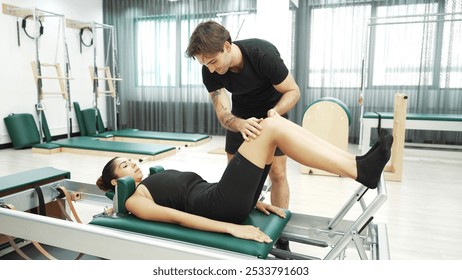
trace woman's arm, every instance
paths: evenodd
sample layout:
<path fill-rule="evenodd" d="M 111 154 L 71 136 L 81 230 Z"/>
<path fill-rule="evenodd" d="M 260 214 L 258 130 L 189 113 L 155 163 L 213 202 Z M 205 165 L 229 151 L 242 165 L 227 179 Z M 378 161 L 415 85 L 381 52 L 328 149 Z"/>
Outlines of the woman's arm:
<path fill-rule="evenodd" d="M 134 215 L 141 219 L 146 220 L 169 223 L 181 225 L 182 226 L 199 230 L 229 234 L 235 237 L 245 239 L 268 243 L 273 241 L 264 233 L 256 227 L 248 225 L 240 225 L 218 221 L 180 211 L 175 209 L 158 205 L 151 199 L 137 192 L 135 192 L 126 202 L 126 208 Z"/>

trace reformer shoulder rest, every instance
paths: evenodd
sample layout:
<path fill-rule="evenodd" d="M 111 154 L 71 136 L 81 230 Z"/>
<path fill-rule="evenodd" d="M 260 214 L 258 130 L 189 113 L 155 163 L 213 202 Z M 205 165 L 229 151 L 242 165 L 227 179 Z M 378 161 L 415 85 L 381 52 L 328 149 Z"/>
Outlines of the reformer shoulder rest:
<path fill-rule="evenodd" d="M 156 237 L 170 239 L 240 253 L 253 256 L 257 258 L 266 259 L 272 248 L 274 243 L 282 233 L 291 216 L 291 212 L 286 209 L 285 212 L 287 217 L 283 219 L 273 214 L 268 216 L 255 209 L 242 224 L 251 225 L 258 227 L 274 241 L 268 244 L 236 238 L 230 235 L 203 231 L 187 228 L 178 225 L 142 220 L 128 213 L 125 207 L 125 201 L 135 191 L 135 184 L 132 177 L 119 178 L 115 193 L 109 193 L 106 195 L 114 201 L 114 209 L 116 214 L 111 215 L 101 214 L 94 217 L 90 224 L 149 235 Z M 163 171 L 163 167 L 155 166 L 150 169 L 151 174 Z"/>

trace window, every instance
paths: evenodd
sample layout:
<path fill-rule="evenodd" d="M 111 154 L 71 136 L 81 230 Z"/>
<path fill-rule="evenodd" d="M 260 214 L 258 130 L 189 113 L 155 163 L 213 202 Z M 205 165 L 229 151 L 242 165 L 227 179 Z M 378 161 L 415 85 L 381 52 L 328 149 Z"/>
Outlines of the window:
<path fill-rule="evenodd" d="M 197 25 L 202 22 L 209 20 L 204 18 L 190 19 L 181 19 L 181 31 L 189 35 L 181 36 L 181 53 L 182 51 L 181 60 L 181 80 L 182 86 L 191 85 L 202 85 L 202 75 L 201 71 L 202 67 L 197 60 L 186 57 L 184 53 L 186 50 L 189 43 L 189 38 L 192 33 Z"/>
<path fill-rule="evenodd" d="M 137 82 L 138 86 L 172 86 L 177 83 L 176 70 L 176 36 L 173 35 L 177 33 L 176 19 L 173 17 L 153 17 L 155 18 L 140 19 L 136 21 L 136 44 Z"/>
<path fill-rule="evenodd" d="M 457 5 L 457 1 L 446 1 L 446 13 L 449 14 L 444 17 L 445 20 L 443 34 L 441 67 L 440 78 L 440 87 L 447 88 L 462 88 L 462 46 L 462 21 L 462 5 Z"/>
<path fill-rule="evenodd" d="M 436 19 L 421 15 L 437 13 L 437 4 L 416 4 L 414 5 L 406 5 L 382 7 L 377 7 L 377 18 L 375 22 L 372 22 L 372 30 L 375 30 L 375 40 L 373 43 L 373 65 L 372 86 L 389 86 L 396 85 L 405 86 L 432 85 L 433 81 L 433 70 L 435 66 L 435 42 L 437 27 Z"/>
<path fill-rule="evenodd" d="M 365 5 L 361 6 L 350 6 L 330 8 L 313 8 L 311 15 L 311 25 L 309 75 L 309 87 L 340 87 L 344 88 L 355 87 L 359 87 L 361 82 L 362 64 L 363 37 L 370 11 L 370 5 Z"/>
<path fill-rule="evenodd" d="M 155 86 L 170 87 L 182 85 L 202 85 L 201 65 L 195 60 L 187 58 L 184 54 L 189 42 L 189 37 L 197 25 L 203 21 L 214 20 L 223 24 L 230 31 L 233 41 L 237 35 L 239 39 L 249 38 L 255 36 L 254 32 L 255 28 L 255 13 L 244 12 L 242 13 L 230 13 L 219 15 L 215 18 L 184 18 L 163 16 L 138 19 L 135 24 L 136 34 L 136 78 L 138 86 Z M 177 69 L 179 64 L 182 69 Z"/>
<path fill-rule="evenodd" d="M 344 88 L 359 87 L 362 79 L 362 61 L 366 60 L 366 86 L 424 86 L 434 88 L 462 88 L 462 48 L 457 47 L 462 45 L 462 8 L 458 1 L 436 1 L 432 2 L 424 1 L 421 3 L 385 6 L 365 4 L 325 7 L 311 6 L 309 38 L 309 87 Z M 439 5 L 444 5 L 445 11 L 441 13 Z"/>

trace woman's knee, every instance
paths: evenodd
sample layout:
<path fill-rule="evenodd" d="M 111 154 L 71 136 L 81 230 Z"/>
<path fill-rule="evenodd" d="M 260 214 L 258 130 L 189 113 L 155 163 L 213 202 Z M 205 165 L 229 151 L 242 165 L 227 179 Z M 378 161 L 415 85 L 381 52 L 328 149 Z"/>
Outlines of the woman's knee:
<path fill-rule="evenodd" d="M 279 130 L 277 129 L 282 125 L 281 122 L 281 118 L 283 118 L 279 116 L 275 116 L 273 117 L 269 117 L 264 119 L 260 124 L 262 126 L 263 130 L 267 130 L 269 132 L 273 133 Z"/>

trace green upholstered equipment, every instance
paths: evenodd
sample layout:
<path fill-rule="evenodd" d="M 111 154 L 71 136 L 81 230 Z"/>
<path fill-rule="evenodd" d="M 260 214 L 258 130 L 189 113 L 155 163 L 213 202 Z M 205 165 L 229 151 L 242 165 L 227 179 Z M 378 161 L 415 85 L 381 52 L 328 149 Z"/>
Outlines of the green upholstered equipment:
<path fill-rule="evenodd" d="M 12 114 L 4 118 L 4 122 L 6 126 L 7 130 L 12 142 L 13 148 L 16 149 L 30 148 L 35 144 L 40 143 L 40 135 L 33 117 L 31 114 Z"/>
<path fill-rule="evenodd" d="M 462 114 L 442 114 L 420 113 L 406 113 L 405 129 L 403 133 L 407 130 L 417 130 L 440 131 L 455 131 L 457 132 L 462 131 Z M 365 153 L 371 147 L 371 130 L 378 127 L 390 129 L 395 127 L 394 112 L 364 112 L 362 119 L 362 129 L 360 145 L 363 153 Z M 448 145 L 447 147 L 453 148 L 453 145 Z M 440 145 L 439 147 L 444 147 L 444 145 Z"/>
<path fill-rule="evenodd" d="M 118 213 L 123 214 L 129 214 L 129 211 L 126 209 L 125 204 L 126 200 L 135 192 L 135 187 L 136 189 L 135 183 L 133 177 L 129 176 L 125 177 L 125 178 L 118 180 L 117 186 L 116 197 L 115 195 L 116 201 L 114 201 L 117 209 L 113 209 Z"/>
<path fill-rule="evenodd" d="M 97 135 L 97 131 L 101 132 L 105 131 L 105 128 L 99 110 L 93 108 L 89 108 L 81 111 L 83 120 L 87 135 L 89 136 L 93 136 Z"/>
<path fill-rule="evenodd" d="M 45 112 L 42 112 L 41 115 L 42 125 L 42 129 L 45 143 L 46 142 L 51 142 L 52 140 L 51 132 L 50 132 L 49 128 L 45 114 Z"/>
<path fill-rule="evenodd" d="M 226 234 L 201 231 L 183 227 L 178 225 L 141 220 L 132 215 L 120 216 L 111 216 L 101 215 L 96 217 L 89 223 L 95 225 L 102 226 L 164 238 L 176 240 L 235 252 L 249 255 L 264 259 L 267 257 L 272 248 L 273 244 L 269 244 L 236 238 Z M 243 223 L 246 224 L 257 226 L 271 238 L 276 241 L 284 229 L 291 216 L 290 212 L 286 211 L 287 217 L 284 219 L 280 218 L 273 214 L 267 216 L 255 209 Z"/>
<path fill-rule="evenodd" d="M 91 108 L 82 110 L 78 102 L 74 102 L 74 107 L 81 136 L 95 136 L 97 131 L 100 132 L 105 131 L 104 123 L 103 123 L 99 109 Z"/>
<path fill-rule="evenodd" d="M 197 144 L 205 142 L 209 140 L 210 136 L 202 134 L 190 133 L 161 132 L 155 131 L 148 131 L 130 128 L 111 131 L 106 131 L 99 110 L 95 111 L 96 109 L 92 108 L 81 110 L 78 102 L 74 102 L 74 106 L 80 131 L 82 136 L 90 136 L 106 138 L 112 138 L 116 141 L 131 142 L 144 142 L 168 144 L 172 142 L 184 145 L 193 144 Z"/>
<path fill-rule="evenodd" d="M 124 201 L 134 192 L 134 181 L 130 180 L 128 176 L 125 180 L 121 180 L 120 183 L 124 185 L 123 186 L 128 188 L 128 190 L 127 191 L 123 191 L 123 193 L 121 196 Z M 151 175 L 165 170 L 162 166 L 156 165 L 157 166 L 152 166 L 149 168 L 149 172 Z M 115 191 L 114 190 L 110 190 L 110 191 L 105 192 L 105 196 L 112 200 L 113 200 L 115 195 Z M 116 212 L 120 213 L 127 214 L 127 212 L 124 204 L 124 209 L 120 211 L 116 209 Z M 121 190 L 120 188 L 119 191 Z"/>
<path fill-rule="evenodd" d="M 201 134 L 185 133 L 165 132 L 151 131 L 147 131 L 135 129 L 121 129 L 114 131 L 109 131 L 102 133 L 100 133 L 96 136 L 101 137 L 109 137 L 111 136 L 117 138 L 135 138 L 152 139 L 168 141 L 189 142 L 196 142 L 210 138 L 208 135 Z"/>
<path fill-rule="evenodd" d="M 67 138 L 54 141 L 44 144 L 40 144 L 34 145 L 34 148 L 39 149 L 54 149 L 58 147 L 62 149 L 82 150 L 91 151 L 97 151 L 104 152 L 124 155 L 122 154 L 137 155 L 145 155 L 146 157 L 153 156 L 159 156 L 171 152 L 175 152 L 176 148 L 168 145 L 136 143 L 123 142 L 105 141 L 94 137 L 80 136 L 82 137 Z"/>
<path fill-rule="evenodd" d="M 70 179 L 71 175 L 68 171 L 61 170 L 51 167 L 43 167 L 16 173 L 0 177 L 0 198 L 3 197 L 21 192 L 25 190 L 33 188 L 49 183 L 54 182 L 65 179 Z M 11 246 L 5 239 L 0 238 L 0 251 Z M 46 209 L 53 215 L 55 206 L 52 206 Z M 14 239 L 17 241 L 21 241 L 23 239 Z M 32 199 L 36 199 L 34 196 Z M 0 201 L 0 205 L 1 203 L 4 201 Z"/>
<path fill-rule="evenodd" d="M 138 154 L 154 155 L 160 153 L 171 150 L 175 150 L 175 147 L 163 145 L 149 144 L 132 143 L 122 142 L 104 141 L 93 137 L 78 137 L 74 138 L 62 139 L 52 142 L 59 145 L 62 147 L 65 147 L 90 150 L 99 150 L 117 152 L 122 152 Z"/>
<path fill-rule="evenodd" d="M 46 183 L 51 182 L 57 181 L 63 179 L 70 179 L 70 172 L 61 170 L 51 167 L 43 167 L 13 174 L 0 177 L 0 196 L 3 196 L 12 193 L 18 192 L 31 187 Z"/>
<path fill-rule="evenodd" d="M 114 200 L 117 210 L 115 215 L 106 215 L 102 214 L 94 217 L 90 224 L 149 235 L 162 238 L 171 239 L 234 252 L 265 259 L 271 250 L 274 242 L 278 239 L 291 217 L 291 211 L 285 210 L 287 217 L 283 219 L 273 214 L 267 216 L 255 209 L 243 223 L 247 225 L 253 225 L 260 228 L 264 232 L 273 240 L 273 243 L 266 244 L 253 241 L 236 238 L 230 235 L 203 231 L 183 227 L 178 225 L 142 220 L 128 213 L 123 203 L 135 191 L 135 186 L 133 178 L 129 177 L 119 178 Z M 163 171 L 163 167 L 159 166 L 150 167 L 151 174 Z M 114 194 L 107 194 L 108 198 Z"/>
<path fill-rule="evenodd" d="M 78 102 L 74 102 L 73 105 L 74 105 L 74 109 L 76 116 L 79 129 L 81 137 L 82 136 L 88 136 L 84 123 L 82 114 L 80 106 Z"/>
<path fill-rule="evenodd" d="M 411 120 L 434 121 L 455 121 L 462 122 L 462 115 L 452 114 L 428 114 L 422 113 L 424 114 L 416 113 L 407 113 L 406 116 L 406 120 Z M 362 116 L 365 118 L 374 119 L 378 119 L 380 114 L 380 118 L 385 119 L 393 119 L 394 115 L 393 112 L 367 112 Z"/>

